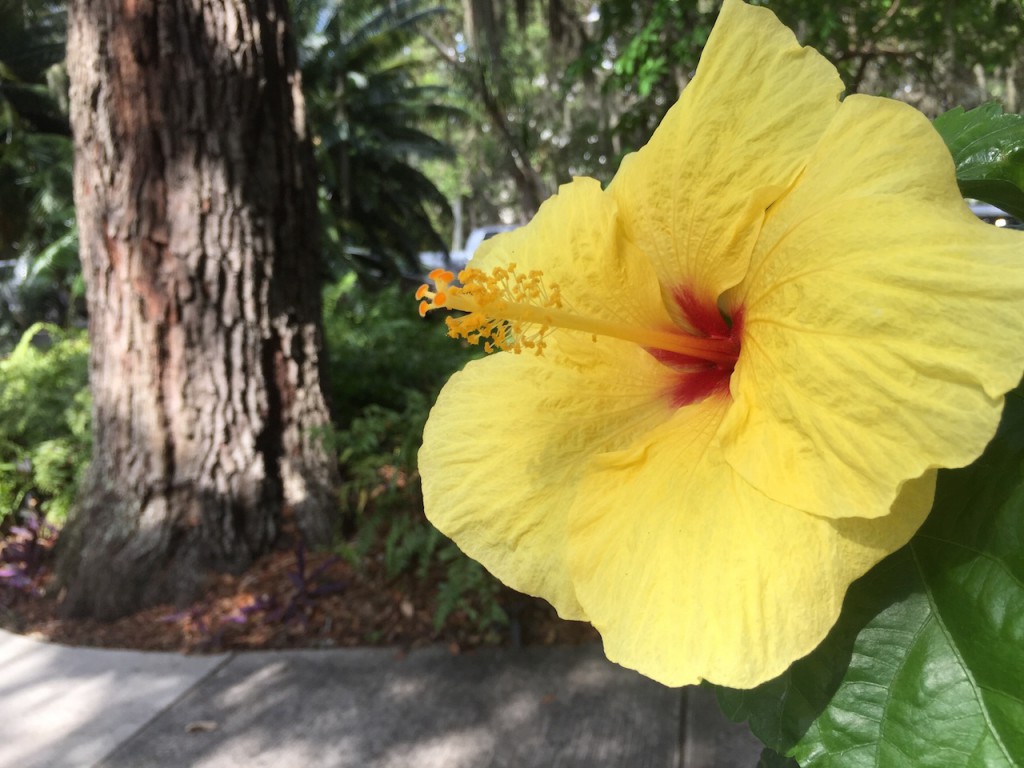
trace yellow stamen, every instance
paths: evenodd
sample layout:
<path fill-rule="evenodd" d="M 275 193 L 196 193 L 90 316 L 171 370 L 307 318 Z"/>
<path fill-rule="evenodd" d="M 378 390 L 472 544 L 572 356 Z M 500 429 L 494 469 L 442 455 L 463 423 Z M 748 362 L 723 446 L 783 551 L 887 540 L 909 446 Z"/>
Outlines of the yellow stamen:
<path fill-rule="evenodd" d="M 419 309 L 421 316 L 434 309 L 458 310 L 467 314 L 446 319 L 449 335 L 455 338 L 463 338 L 472 344 L 483 344 L 485 351 L 504 350 L 518 353 L 527 348 L 541 355 L 545 347 L 544 338 L 552 329 L 560 328 L 585 332 L 594 336 L 607 336 L 635 343 L 646 348 L 658 349 L 717 363 L 728 364 L 736 361 L 738 346 L 733 340 L 696 337 L 682 332 L 660 331 L 601 318 L 583 316 L 565 308 L 557 285 L 544 286 L 541 272 L 518 273 L 515 263 L 506 268 L 496 267 L 490 276 L 478 269 L 465 269 L 459 275 L 460 286 L 452 284 L 455 278 L 451 272 L 439 269 L 429 273 L 434 289 L 424 283 L 416 292 L 417 299 L 422 299 Z"/>

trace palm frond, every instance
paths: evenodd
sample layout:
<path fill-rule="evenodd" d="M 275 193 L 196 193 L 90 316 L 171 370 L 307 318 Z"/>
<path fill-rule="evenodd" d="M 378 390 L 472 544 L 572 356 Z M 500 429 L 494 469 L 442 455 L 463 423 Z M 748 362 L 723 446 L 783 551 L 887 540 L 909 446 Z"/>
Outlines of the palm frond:
<path fill-rule="evenodd" d="M 399 0 L 370 7 L 367 2 L 305 2 L 302 11 L 307 38 L 300 41 L 309 120 L 317 138 L 322 210 L 335 257 L 359 269 L 364 262 L 373 264 L 373 274 L 393 275 L 415 268 L 419 250 L 445 250 L 444 238 L 436 231 L 436 222 L 452 215 L 445 197 L 414 164 L 423 159 L 453 159 L 454 150 L 434 135 L 434 129 L 463 118 L 463 113 L 447 102 L 446 90 L 420 82 L 431 64 L 415 41 L 422 24 L 446 11 L 423 0 Z M 353 254 L 374 254 L 374 258 L 354 258 Z"/>

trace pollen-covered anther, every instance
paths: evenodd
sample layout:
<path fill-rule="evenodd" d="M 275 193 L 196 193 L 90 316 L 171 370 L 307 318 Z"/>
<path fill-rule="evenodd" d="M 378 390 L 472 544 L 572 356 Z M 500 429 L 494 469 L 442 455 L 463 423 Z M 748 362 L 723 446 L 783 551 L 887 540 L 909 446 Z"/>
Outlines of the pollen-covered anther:
<path fill-rule="evenodd" d="M 449 334 L 454 338 L 462 338 L 474 345 L 482 345 L 487 352 L 502 350 L 519 353 L 526 349 L 542 355 L 545 345 L 543 338 L 550 326 L 544 310 L 561 308 L 561 296 L 557 286 L 545 286 L 540 271 L 520 273 L 514 263 L 504 267 L 495 267 L 490 275 L 478 269 L 470 268 L 461 271 L 458 277 L 460 285 L 454 283 L 454 275 L 444 270 L 435 270 L 428 276 L 435 286 L 421 285 L 416 294 L 421 316 L 432 310 L 441 308 L 467 313 L 445 319 Z"/>

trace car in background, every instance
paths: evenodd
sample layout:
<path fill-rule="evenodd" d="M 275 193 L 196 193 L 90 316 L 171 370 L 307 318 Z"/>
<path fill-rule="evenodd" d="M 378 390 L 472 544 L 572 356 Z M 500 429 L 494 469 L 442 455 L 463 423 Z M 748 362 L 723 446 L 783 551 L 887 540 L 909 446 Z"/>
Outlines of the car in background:
<path fill-rule="evenodd" d="M 472 229 L 466 240 L 465 248 L 447 253 L 438 251 L 422 252 L 419 255 L 421 265 L 426 273 L 438 268 L 450 270 L 456 274 L 464 268 L 472 256 L 483 242 L 499 234 L 516 229 L 519 225 L 494 224 Z"/>
<path fill-rule="evenodd" d="M 1017 229 L 1024 229 L 1024 222 L 1016 218 L 999 208 L 989 204 L 973 200 L 970 204 L 971 211 L 979 218 L 988 223 L 1000 228 Z"/>

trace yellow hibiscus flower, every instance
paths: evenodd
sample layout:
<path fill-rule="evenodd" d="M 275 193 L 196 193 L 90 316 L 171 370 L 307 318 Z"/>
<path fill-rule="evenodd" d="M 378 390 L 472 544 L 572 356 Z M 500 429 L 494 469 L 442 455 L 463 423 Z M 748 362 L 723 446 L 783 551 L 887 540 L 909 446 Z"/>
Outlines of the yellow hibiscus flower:
<path fill-rule="evenodd" d="M 997 427 L 1005 394 L 1019 382 L 1024 362 L 1024 237 L 977 222 L 959 196 L 950 154 L 923 115 L 895 101 L 855 95 L 839 101 L 843 87 L 834 68 L 815 51 L 802 47 L 768 10 L 726 0 L 693 80 L 644 149 L 627 158 L 606 191 L 592 179 L 575 179 L 544 205 L 530 225 L 487 242 L 457 282 L 443 271 L 420 294 L 422 312 L 442 307 L 467 313 L 448 320 L 453 333 L 499 349 L 451 378 L 429 416 L 419 459 L 427 517 L 506 584 L 550 601 L 564 618 L 589 620 L 601 633 L 608 658 L 669 685 L 711 682 L 749 688 L 779 674 L 820 642 L 837 619 L 849 583 L 909 540 L 931 508 L 936 468 L 966 465 L 979 455 Z"/>

